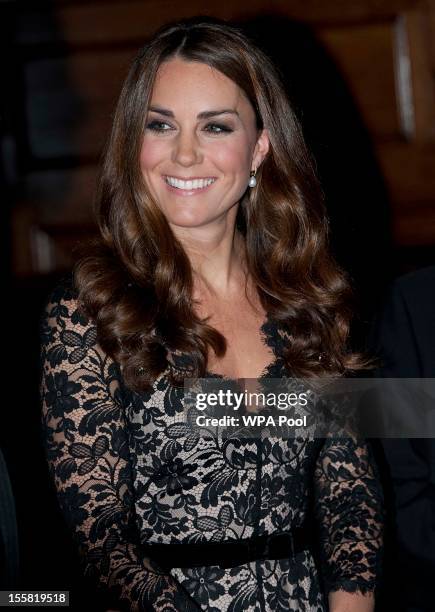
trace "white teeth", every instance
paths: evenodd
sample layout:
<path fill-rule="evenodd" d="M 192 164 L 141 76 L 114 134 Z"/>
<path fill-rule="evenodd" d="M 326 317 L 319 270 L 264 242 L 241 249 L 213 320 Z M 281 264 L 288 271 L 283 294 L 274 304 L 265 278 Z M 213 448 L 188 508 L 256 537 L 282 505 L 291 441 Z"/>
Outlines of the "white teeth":
<path fill-rule="evenodd" d="M 168 184 L 179 189 L 190 190 L 198 189 L 203 188 L 213 183 L 216 179 L 212 178 L 188 180 L 186 181 L 168 176 L 166 176 L 165 179 Z"/>

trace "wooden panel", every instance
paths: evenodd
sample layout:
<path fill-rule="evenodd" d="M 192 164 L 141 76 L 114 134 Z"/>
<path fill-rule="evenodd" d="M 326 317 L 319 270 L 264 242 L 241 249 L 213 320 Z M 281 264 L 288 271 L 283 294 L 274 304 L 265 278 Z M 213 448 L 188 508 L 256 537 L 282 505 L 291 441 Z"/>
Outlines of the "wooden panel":
<path fill-rule="evenodd" d="M 405 142 L 399 143 L 390 142 L 377 144 L 377 155 L 390 195 L 394 237 L 396 245 L 428 245 L 435 244 L 435 145 L 415 145 L 411 146 Z"/>
<path fill-rule="evenodd" d="M 92 210 L 98 170 L 96 166 L 86 166 L 75 169 L 57 170 L 49 170 L 42 172 L 35 172 L 27 175 L 22 187 L 25 195 L 21 205 L 32 207 L 37 215 L 38 222 L 42 224 L 81 223 L 88 223 L 92 217 Z"/>
<path fill-rule="evenodd" d="M 435 141 L 435 85 L 430 46 L 431 37 L 430 24 L 425 13 L 416 11 L 408 11 L 401 16 L 408 35 L 409 45 L 409 56 L 415 120 L 413 139 L 420 142 Z M 432 34 L 435 35 L 435 29 Z"/>
<path fill-rule="evenodd" d="M 256 15 L 260 13 L 283 13 L 289 18 L 312 23 L 357 23 L 390 19 L 402 11 L 416 7 L 416 0 L 337 0 L 333 3 L 322 0 L 277 0 L 268 2 L 264 0 L 234 0 L 230 3 L 225 3 L 218 0 L 165 0 L 128 0 L 124 2 L 57 2 L 53 19 L 56 23 L 56 29 L 40 28 L 39 39 L 31 25 L 38 16 L 38 12 L 27 8 L 27 26 L 22 27 L 20 37 L 22 43 L 41 43 L 54 42 L 60 39 L 70 45 L 116 42 L 134 39 L 138 40 L 148 36 L 163 23 L 186 16 L 201 14 L 229 19 Z"/>
<path fill-rule="evenodd" d="M 78 53 L 66 57 L 43 59 L 27 63 L 26 71 L 26 85 L 28 97 L 28 132 L 30 152 L 37 159 L 51 158 L 59 156 L 77 155 L 85 158 L 99 155 L 110 126 L 115 102 L 132 57 L 131 51 L 115 51 L 102 53 Z"/>
<path fill-rule="evenodd" d="M 42 225 L 32 209 L 21 207 L 14 211 L 13 224 L 13 230 L 15 238 L 13 245 L 13 266 L 16 276 L 24 276 L 42 274 L 46 274 L 65 269 L 70 269 L 78 258 L 80 244 L 86 244 L 89 240 L 97 235 L 97 230 L 95 224 L 82 224 L 71 222 L 63 224 L 52 224 Z"/>
<path fill-rule="evenodd" d="M 383 22 L 345 28 L 323 28 L 317 31 L 319 37 L 323 42 L 339 68 L 351 91 L 368 129 L 375 138 L 396 138 L 401 130 L 400 120 L 398 116 L 394 75 L 393 22 Z"/>
<path fill-rule="evenodd" d="M 435 244 L 435 208 L 433 200 L 424 202 L 414 202 L 412 206 L 404 207 L 399 208 L 396 204 L 393 209 L 393 235 L 396 245 L 414 247 L 417 245 L 420 247 L 424 246 L 433 247 Z M 427 261 L 421 265 L 428 265 Z"/>
<path fill-rule="evenodd" d="M 41 274 L 45 274 L 64 269 L 70 269 L 78 259 L 80 246 L 86 244 L 91 239 L 97 235 L 96 226 L 93 225 L 68 223 L 57 225 L 53 224 L 47 225 L 34 225 L 29 228 L 32 251 L 32 260 L 33 272 Z"/>
<path fill-rule="evenodd" d="M 435 72 L 435 0 L 427 0 L 427 21 L 429 32 L 429 39 L 431 62 L 431 71 L 434 76 Z"/>
<path fill-rule="evenodd" d="M 379 143 L 376 148 L 379 162 L 390 192 L 391 199 L 400 208 L 411 206 L 416 202 L 426 201 L 435 203 L 435 145 L 417 145 L 410 146 L 405 142 L 391 142 L 389 143 Z"/>

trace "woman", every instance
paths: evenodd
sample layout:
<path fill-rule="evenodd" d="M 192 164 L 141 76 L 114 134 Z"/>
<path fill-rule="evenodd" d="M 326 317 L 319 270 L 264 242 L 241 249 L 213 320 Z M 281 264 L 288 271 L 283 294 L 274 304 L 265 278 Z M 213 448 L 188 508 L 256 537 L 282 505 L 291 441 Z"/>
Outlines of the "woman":
<path fill-rule="evenodd" d="M 381 546 L 381 496 L 367 447 L 352 440 L 311 440 L 295 448 L 295 441 L 276 438 L 231 446 L 212 436 L 202 438 L 176 424 L 183 407 L 182 379 L 193 376 L 223 379 L 340 375 L 363 366 L 362 358 L 345 350 L 349 325 L 348 286 L 326 249 L 327 224 L 320 189 L 299 126 L 271 61 L 237 29 L 213 19 L 193 19 L 166 26 L 138 53 L 122 89 L 104 161 L 97 210 L 101 239 L 76 266 L 73 284 L 61 284 L 50 298 L 43 320 L 43 417 L 49 462 L 63 511 L 78 541 L 87 572 L 131 610 L 298 610 L 331 612 L 373 610 Z M 322 555 L 317 566 L 309 541 L 312 535 Z M 308 521 L 312 504 L 316 520 L 312 528 Z"/>

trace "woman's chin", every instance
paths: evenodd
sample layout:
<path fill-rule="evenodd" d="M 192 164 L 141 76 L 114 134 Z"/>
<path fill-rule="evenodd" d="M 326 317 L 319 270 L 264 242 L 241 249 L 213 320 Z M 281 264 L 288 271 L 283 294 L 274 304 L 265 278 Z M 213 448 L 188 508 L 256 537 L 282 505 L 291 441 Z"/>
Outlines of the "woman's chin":
<path fill-rule="evenodd" d="M 170 224 L 178 227 L 193 228 L 202 226 L 213 220 L 203 215 L 191 214 L 182 214 L 178 215 L 170 215 L 172 216 L 165 215 L 169 223 Z"/>

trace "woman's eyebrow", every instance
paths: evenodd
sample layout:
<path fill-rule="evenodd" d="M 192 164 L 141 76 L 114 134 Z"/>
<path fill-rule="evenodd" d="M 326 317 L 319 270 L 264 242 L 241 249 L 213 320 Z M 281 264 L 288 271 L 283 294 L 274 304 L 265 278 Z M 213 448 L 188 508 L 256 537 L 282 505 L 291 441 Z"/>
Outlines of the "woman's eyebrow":
<path fill-rule="evenodd" d="M 197 115 L 197 119 L 204 119 L 223 114 L 234 114 L 239 116 L 239 113 L 234 109 L 220 109 L 216 110 L 203 111 Z M 168 117 L 174 117 L 174 113 L 171 110 L 155 106 L 150 106 L 148 110 Z"/>

